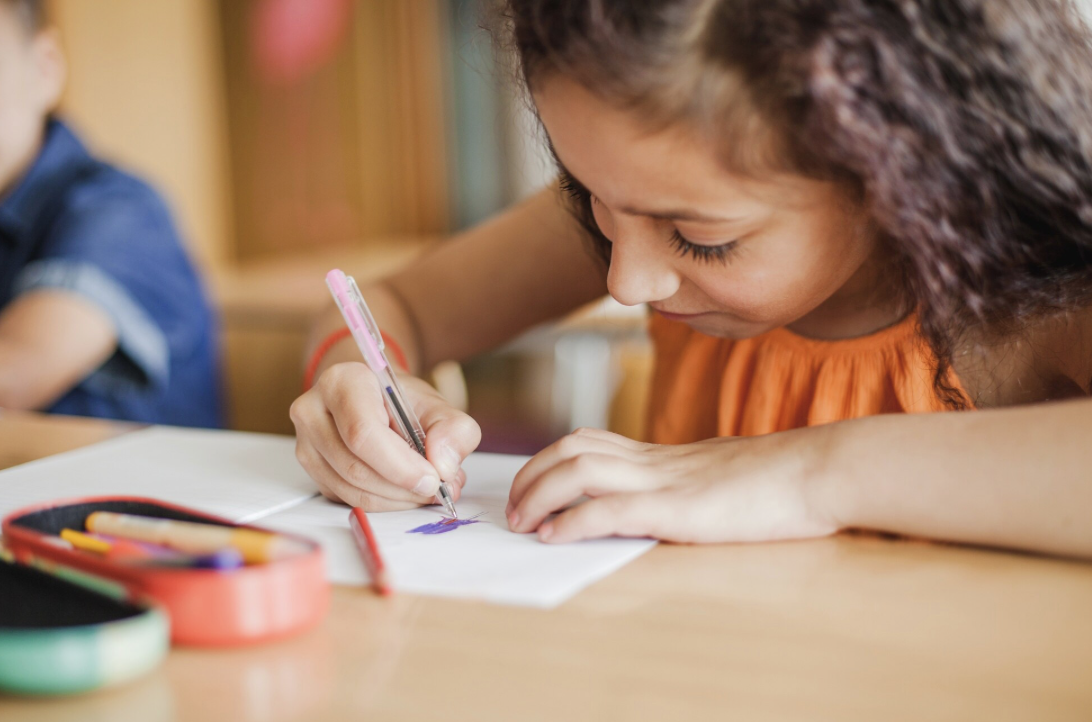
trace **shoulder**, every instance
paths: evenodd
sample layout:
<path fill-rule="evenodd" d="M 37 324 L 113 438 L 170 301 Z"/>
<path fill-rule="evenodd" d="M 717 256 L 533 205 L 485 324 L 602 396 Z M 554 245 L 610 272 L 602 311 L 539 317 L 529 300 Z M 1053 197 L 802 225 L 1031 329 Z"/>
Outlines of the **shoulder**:
<path fill-rule="evenodd" d="M 67 193 L 61 212 L 71 217 L 95 217 L 116 214 L 125 214 L 133 220 L 158 221 L 170 224 L 170 212 L 164 199 L 147 181 L 99 160 L 88 169 Z"/>
<path fill-rule="evenodd" d="M 113 213 L 120 217 L 166 220 L 169 216 L 166 203 L 148 182 L 98 157 L 89 150 L 73 127 L 60 118 L 51 118 L 47 125 L 44 144 L 31 175 L 35 190 L 48 191 L 53 197 L 49 204 L 40 208 L 49 211 L 50 226 L 55 228 L 59 222 L 76 218 L 107 218 Z"/>
<path fill-rule="evenodd" d="M 1056 373 L 1079 387 L 1085 395 L 1092 394 L 1092 306 L 1068 313 L 1052 323 L 1044 339 L 1044 351 L 1041 355 L 1043 362 Z"/>
<path fill-rule="evenodd" d="M 205 314 L 203 292 L 195 267 L 188 255 L 164 201 L 151 185 L 135 176 L 96 161 L 71 184 L 32 257 L 17 279 L 17 287 L 22 290 L 48 285 L 81 289 L 89 296 L 118 308 L 140 309 L 164 325 L 176 318 L 191 321 Z"/>
<path fill-rule="evenodd" d="M 961 381 L 979 408 L 998 407 L 1059 400 L 1089 395 L 1092 391 L 1092 308 L 1083 308 L 1030 322 L 1001 339 L 974 339 L 965 344 L 953 361 Z"/>
<path fill-rule="evenodd" d="M 102 162 L 94 162 L 68 188 L 49 225 L 44 231 L 39 252 L 41 257 L 76 257 L 101 263 L 111 266 L 141 259 L 145 262 L 163 263 L 170 267 L 180 264 L 188 265 L 181 236 L 164 199 L 148 182 Z"/>

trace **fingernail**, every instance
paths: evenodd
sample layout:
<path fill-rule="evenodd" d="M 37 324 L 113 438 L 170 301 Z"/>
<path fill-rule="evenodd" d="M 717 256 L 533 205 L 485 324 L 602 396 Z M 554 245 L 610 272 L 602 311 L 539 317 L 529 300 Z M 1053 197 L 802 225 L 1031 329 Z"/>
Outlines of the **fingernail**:
<path fill-rule="evenodd" d="M 543 525 L 539 529 L 538 536 L 540 541 L 544 542 L 548 541 L 553 534 L 554 530 L 551 524 L 548 523 Z"/>
<path fill-rule="evenodd" d="M 451 480 L 458 474 L 462 459 L 455 451 L 446 446 L 441 446 L 437 454 L 437 458 L 435 464 L 442 478 Z"/>
<path fill-rule="evenodd" d="M 412 491 L 416 494 L 423 496 L 434 496 L 437 492 L 439 487 L 440 481 L 436 476 L 424 476 L 417 484 Z"/>
<path fill-rule="evenodd" d="M 515 531 L 518 526 L 520 521 L 520 517 L 518 513 L 512 513 L 508 518 L 510 530 Z"/>

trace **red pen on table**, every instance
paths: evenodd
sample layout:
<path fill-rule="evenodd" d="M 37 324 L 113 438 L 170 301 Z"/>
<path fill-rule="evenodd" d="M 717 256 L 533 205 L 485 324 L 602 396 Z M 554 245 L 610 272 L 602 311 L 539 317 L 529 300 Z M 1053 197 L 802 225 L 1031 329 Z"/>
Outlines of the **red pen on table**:
<path fill-rule="evenodd" d="M 356 544 L 374 585 L 379 593 L 385 597 L 393 594 L 386 568 L 380 552 L 378 544 L 366 514 L 361 508 L 352 508 L 349 518 L 351 531 Z"/>

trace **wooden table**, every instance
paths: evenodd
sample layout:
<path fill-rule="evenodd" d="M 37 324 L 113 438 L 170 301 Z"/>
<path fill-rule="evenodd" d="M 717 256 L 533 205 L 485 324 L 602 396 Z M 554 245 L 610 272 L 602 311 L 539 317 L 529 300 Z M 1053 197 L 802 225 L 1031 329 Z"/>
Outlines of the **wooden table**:
<path fill-rule="evenodd" d="M 234 650 L 176 649 L 154 674 L 120 689 L 63 700 L 0 699 L 0 721 L 13 722 L 58 720 L 279 722 L 290 720 L 642 720 L 1036 720 L 1092 720 L 1092 566 L 1057 560 L 921 543 L 842 537 L 820 541 L 746 546 L 661 546 L 551 612 L 403 595 L 384 601 L 364 589 L 337 588 L 327 620 L 317 629 L 287 641 Z M 4 413 L 0 418 L 0 458 L 20 459 L 82 445 L 128 430 L 128 426 Z"/>

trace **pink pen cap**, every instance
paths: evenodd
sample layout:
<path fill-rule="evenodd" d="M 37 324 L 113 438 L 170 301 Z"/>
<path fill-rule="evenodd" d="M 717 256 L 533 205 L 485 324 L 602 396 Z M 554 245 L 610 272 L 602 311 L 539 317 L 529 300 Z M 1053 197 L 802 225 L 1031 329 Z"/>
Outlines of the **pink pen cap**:
<path fill-rule="evenodd" d="M 338 269 L 333 269 L 326 275 L 326 282 L 342 314 L 368 365 L 374 373 L 380 374 L 390 366 L 383 352 L 384 346 L 382 335 L 353 278 L 348 276 Z"/>

